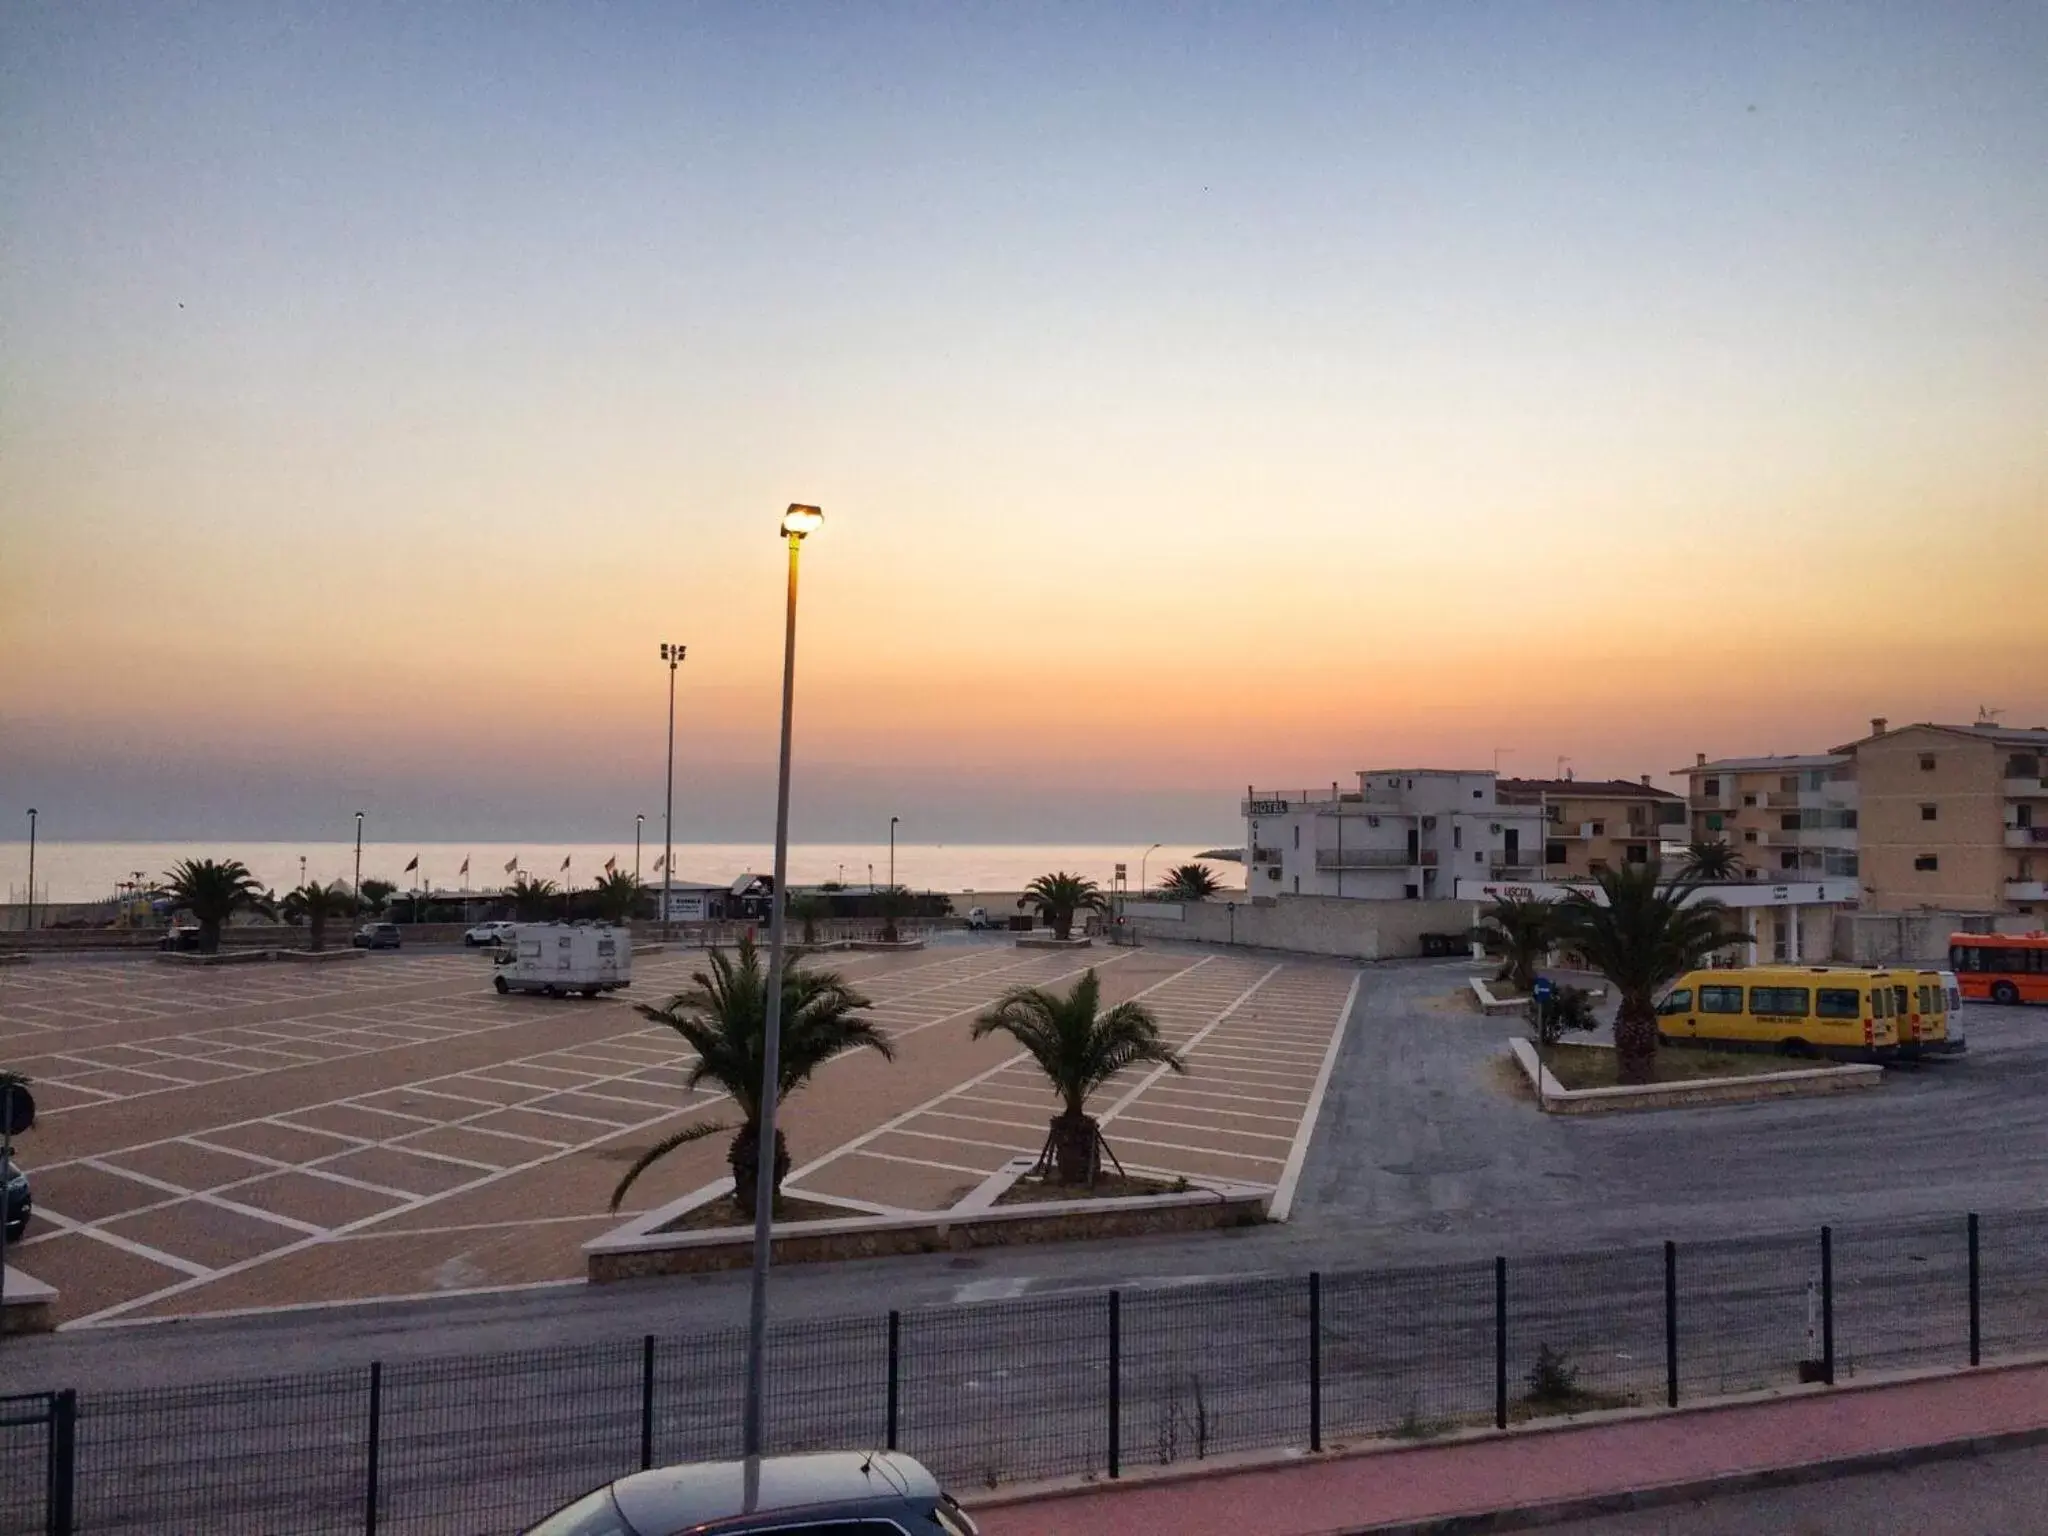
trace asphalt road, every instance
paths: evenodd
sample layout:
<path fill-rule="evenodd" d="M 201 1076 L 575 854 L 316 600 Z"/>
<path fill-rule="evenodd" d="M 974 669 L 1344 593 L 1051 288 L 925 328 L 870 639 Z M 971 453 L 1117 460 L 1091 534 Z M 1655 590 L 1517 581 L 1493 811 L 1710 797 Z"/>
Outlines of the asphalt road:
<path fill-rule="evenodd" d="M 2048 1159 L 2048 1010 L 1969 1009 L 1970 1057 L 1891 1074 L 1876 1094 L 1603 1119 L 1548 1119 L 1503 1088 L 1491 1064 L 1514 1025 L 1444 1007 L 1465 968 L 1396 965 L 1369 974 L 1327 1097 L 1292 1222 L 1251 1232 L 793 1268 L 777 1275 L 773 1422 L 779 1449 L 877 1442 L 886 1434 L 887 1309 L 901 1309 L 901 1443 L 961 1487 L 1100 1468 L 1109 1442 L 1108 1286 L 1121 1287 L 1122 1455 L 1136 1464 L 1305 1440 L 1309 1397 L 1309 1270 L 1320 1270 L 1325 1437 L 1433 1431 L 1491 1417 L 1495 1392 L 1493 1253 L 1508 1253 L 1508 1373 L 1517 1398 L 1540 1346 L 1551 1346 L 1599 1402 L 1660 1401 L 1664 1391 L 1664 1236 L 1676 1238 L 1682 1396 L 1785 1383 L 1807 1353 L 1822 1222 L 1834 1224 L 1837 1374 L 1967 1358 L 1966 1209 L 1980 1209 L 1987 1356 L 2048 1342 L 2048 1219 L 2026 1217 Z M 0 1363 L 8 1388 L 80 1386 L 81 1531 L 239 1528 L 283 1532 L 361 1530 L 371 1361 L 380 1361 L 381 1530 L 499 1531 L 639 1461 L 644 1333 L 655 1333 L 654 1458 L 684 1459 L 735 1452 L 743 1275 L 88 1331 L 7 1342 Z M 1 1492 L 28 1476 L 22 1431 L 0 1439 Z M 192 1382 L 306 1374 L 287 1388 L 199 1390 Z"/>

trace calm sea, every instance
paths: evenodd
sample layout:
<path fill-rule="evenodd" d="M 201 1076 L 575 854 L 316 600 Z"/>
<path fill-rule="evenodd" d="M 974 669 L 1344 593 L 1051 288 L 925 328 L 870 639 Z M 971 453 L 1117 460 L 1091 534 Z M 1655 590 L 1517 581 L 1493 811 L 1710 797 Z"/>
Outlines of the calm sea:
<path fill-rule="evenodd" d="M 62 903 L 100 900 L 115 895 L 117 885 L 137 876 L 153 881 L 182 858 L 240 859 L 269 887 L 285 890 L 305 879 L 352 881 L 355 855 L 353 842 L 135 843 L 38 840 L 34 899 Z M 897 844 L 896 878 L 910 889 L 952 892 L 1018 890 L 1040 874 L 1063 869 L 1109 884 L 1116 862 L 1124 862 L 1134 890 L 1143 871 L 1150 880 L 1210 845 L 1166 844 L 1146 855 L 1144 846 Z M 510 879 L 505 868 L 515 860 L 521 873 L 584 886 L 602 874 L 607 859 L 630 872 L 636 852 L 631 840 L 618 843 L 367 843 L 362 850 L 362 878 L 382 878 L 406 890 L 423 881 L 433 890 L 490 889 Z M 836 879 L 856 888 L 888 881 L 888 846 L 851 844 L 792 844 L 790 851 L 791 882 L 810 884 Z M 677 844 L 674 877 L 679 881 L 728 883 L 741 874 L 772 869 L 772 848 L 765 844 Z M 10 904 L 27 899 L 29 850 L 25 842 L 0 843 L 0 886 Z M 649 841 L 639 851 L 641 878 L 658 885 L 659 842 Z M 1213 869 L 1226 885 L 1242 885 L 1242 872 L 1232 864 L 1216 864 Z M 406 865 L 417 857 L 419 871 L 407 874 Z"/>

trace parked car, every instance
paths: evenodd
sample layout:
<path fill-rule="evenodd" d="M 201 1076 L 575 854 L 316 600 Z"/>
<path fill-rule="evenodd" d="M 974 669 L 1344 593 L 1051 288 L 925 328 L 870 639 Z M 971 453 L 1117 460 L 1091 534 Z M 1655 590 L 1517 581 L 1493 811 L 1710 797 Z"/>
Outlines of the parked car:
<path fill-rule="evenodd" d="M 894 1451 L 767 1457 L 759 1462 L 758 1498 L 747 1508 L 744 1461 L 681 1465 L 635 1473 L 592 1491 L 532 1527 L 524 1536 L 709 1536 L 745 1532 L 842 1532 L 862 1536 L 976 1536 L 977 1526 L 918 1461 Z"/>
<path fill-rule="evenodd" d="M 0 1188 L 4 1188 L 4 1221 L 6 1241 L 11 1244 L 20 1240 L 25 1234 L 34 1208 L 27 1174 L 14 1162 L 0 1159 Z"/>
<path fill-rule="evenodd" d="M 987 930 L 998 926 L 990 918 L 986 908 L 981 906 L 975 906 L 968 909 L 965 919 L 965 927 L 970 930 Z"/>
<path fill-rule="evenodd" d="M 464 933 L 464 944 L 469 947 L 496 947 L 511 942 L 517 925 L 509 921 L 488 921 L 475 925 Z"/>
<path fill-rule="evenodd" d="M 375 922 L 361 925 L 350 941 L 354 947 L 373 950 L 382 949 L 398 950 L 401 946 L 400 930 L 394 922 Z"/>

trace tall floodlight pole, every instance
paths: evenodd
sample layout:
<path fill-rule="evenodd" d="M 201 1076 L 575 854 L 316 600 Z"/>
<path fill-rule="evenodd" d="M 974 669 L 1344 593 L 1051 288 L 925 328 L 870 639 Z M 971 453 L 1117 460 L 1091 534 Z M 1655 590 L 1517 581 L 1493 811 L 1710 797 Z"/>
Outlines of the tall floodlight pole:
<path fill-rule="evenodd" d="M 765 1007 L 763 1063 L 756 1159 L 754 1245 L 742 1454 L 755 1469 L 764 1447 L 763 1424 L 766 1314 L 777 1140 L 776 1126 L 786 903 L 786 877 L 799 558 L 802 540 L 823 523 L 819 508 L 792 503 L 780 525 L 787 543 L 788 567 L 778 789 L 770 927 L 770 948 Z"/>
<path fill-rule="evenodd" d="M 635 850 L 634 879 L 636 892 L 641 880 L 641 855 L 644 814 L 636 813 L 635 820 Z"/>
<path fill-rule="evenodd" d="M 673 780 L 676 671 L 686 655 L 686 645 L 663 643 L 660 647 L 660 656 L 669 668 L 668 732 L 664 827 L 663 890 L 661 912 L 662 935 L 665 941 L 670 935 L 670 894 L 673 880 Z"/>
<path fill-rule="evenodd" d="M 27 909 L 25 920 L 25 927 L 33 930 L 35 911 L 35 860 L 38 811 L 32 807 L 27 810 L 29 829 Z"/>
<path fill-rule="evenodd" d="M 354 866 L 354 896 L 356 907 L 360 912 L 361 904 L 361 881 L 360 872 L 363 828 L 365 813 L 360 810 L 354 813 L 356 826 Z"/>
<path fill-rule="evenodd" d="M 889 889 L 893 892 L 896 886 L 895 847 L 897 826 L 900 818 L 892 814 L 889 825 Z"/>

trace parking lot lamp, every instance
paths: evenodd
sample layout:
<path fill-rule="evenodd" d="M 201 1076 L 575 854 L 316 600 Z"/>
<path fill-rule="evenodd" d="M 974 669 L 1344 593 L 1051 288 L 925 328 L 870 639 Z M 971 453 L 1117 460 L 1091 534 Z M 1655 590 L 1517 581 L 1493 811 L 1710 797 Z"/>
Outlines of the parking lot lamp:
<path fill-rule="evenodd" d="M 743 1455 L 754 1465 L 763 1452 L 766 1309 L 776 1157 L 776 1121 L 786 906 L 786 886 L 795 650 L 800 552 L 803 539 L 822 524 L 822 512 L 815 506 L 791 504 L 781 520 L 788 561 L 777 808 L 770 915 L 769 963 L 764 1011 L 763 1071 L 757 1141 L 753 1264 L 743 1428 Z"/>
<path fill-rule="evenodd" d="M 664 825 L 663 891 L 661 909 L 662 936 L 665 940 L 669 937 L 670 895 L 673 879 L 673 783 L 676 671 L 686 655 L 686 645 L 664 642 L 660 647 L 660 657 L 667 665 L 669 672 L 667 755 Z"/>

